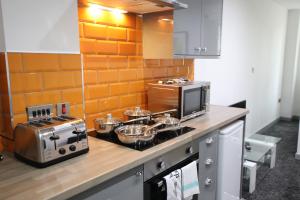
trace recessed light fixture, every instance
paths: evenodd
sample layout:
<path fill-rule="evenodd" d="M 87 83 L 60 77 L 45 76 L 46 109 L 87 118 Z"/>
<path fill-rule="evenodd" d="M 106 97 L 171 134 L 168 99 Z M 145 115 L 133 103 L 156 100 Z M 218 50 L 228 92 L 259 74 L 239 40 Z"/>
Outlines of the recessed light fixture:
<path fill-rule="evenodd" d="M 90 2 L 89 7 L 94 9 L 103 10 L 111 12 L 118 14 L 123 14 L 128 13 L 128 11 L 116 8 L 112 8 L 96 4 L 91 4 Z"/>
<path fill-rule="evenodd" d="M 163 21 L 172 22 L 174 21 L 172 19 L 164 18 L 163 18 L 159 20 Z"/>

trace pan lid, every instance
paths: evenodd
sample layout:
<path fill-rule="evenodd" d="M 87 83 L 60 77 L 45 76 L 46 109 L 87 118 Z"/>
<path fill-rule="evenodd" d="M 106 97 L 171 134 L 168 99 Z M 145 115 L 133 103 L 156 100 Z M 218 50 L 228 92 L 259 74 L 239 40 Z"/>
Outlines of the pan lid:
<path fill-rule="evenodd" d="M 167 114 L 164 114 L 164 116 L 156 118 L 155 119 L 156 122 L 159 122 L 166 125 L 178 125 L 180 122 L 180 120 L 176 118 L 172 117 L 171 116 L 169 113 L 165 113 Z"/>
<path fill-rule="evenodd" d="M 131 117 L 140 117 L 147 116 L 151 115 L 151 112 L 147 110 L 144 110 L 139 107 L 135 107 L 135 109 L 126 110 L 124 113 L 124 115 Z"/>

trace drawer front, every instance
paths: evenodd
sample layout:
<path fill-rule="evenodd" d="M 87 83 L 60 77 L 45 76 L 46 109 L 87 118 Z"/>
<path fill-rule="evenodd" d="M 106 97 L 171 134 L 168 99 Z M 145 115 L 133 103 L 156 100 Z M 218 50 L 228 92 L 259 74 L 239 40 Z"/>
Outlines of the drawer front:
<path fill-rule="evenodd" d="M 217 189 L 217 182 L 218 160 L 218 137 L 219 131 L 216 131 L 201 139 L 200 138 L 199 147 L 199 173 L 200 191 L 199 200 L 214 200 L 216 199 Z"/>
<path fill-rule="evenodd" d="M 123 200 L 127 199 L 134 200 L 139 200 L 143 199 L 143 168 L 141 165 L 140 167 L 130 170 L 99 185 L 92 188 L 73 197 L 68 200 Z"/>
<path fill-rule="evenodd" d="M 175 165 L 176 165 L 180 162 L 188 158 L 199 151 L 198 148 L 199 146 L 197 141 L 193 142 L 191 142 L 186 144 L 156 158 L 151 160 L 151 161 L 145 163 L 144 166 L 145 171 L 144 176 L 144 180 L 146 181 L 155 176 Z"/>

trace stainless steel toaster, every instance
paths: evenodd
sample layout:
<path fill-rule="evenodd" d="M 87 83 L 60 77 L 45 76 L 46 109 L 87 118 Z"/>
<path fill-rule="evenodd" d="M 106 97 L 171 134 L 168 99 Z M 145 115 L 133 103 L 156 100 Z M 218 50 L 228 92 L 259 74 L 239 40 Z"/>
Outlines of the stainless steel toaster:
<path fill-rule="evenodd" d="M 21 123 L 17 125 L 14 131 L 15 141 L 15 157 L 20 160 L 37 167 L 45 167 L 68 159 L 80 155 L 89 151 L 88 140 L 85 123 L 82 119 L 67 116 L 53 117 L 52 107 L 50 105 L 41 108 L 37 107 L 27 109 L 28 117 L 29 121 L 25 123 Z"/>

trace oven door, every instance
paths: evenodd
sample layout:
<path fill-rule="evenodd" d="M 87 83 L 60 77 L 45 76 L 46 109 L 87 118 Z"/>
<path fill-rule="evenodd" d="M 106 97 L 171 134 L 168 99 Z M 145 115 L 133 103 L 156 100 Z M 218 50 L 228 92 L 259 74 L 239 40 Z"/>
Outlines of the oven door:
<path fill-rule="evenodd" d="M 185 160 L 177 164 L 157 175 L 153 177 L 144 183 L 144 200 L 167 200 L 166 185 L 164 180 L 163 177 L 167 175 L 173 171 L 181 168 L 185 166 L 194 161 L 197 161 L 197 164 L 199 159 L 198 154 L 198 153 L 191 156 Z M 198 195 L 194 195 L 192 200 L 198 200 Z M 199 170 L 198 167 L 198 163 L 197 166 L 197 170 Z"/>
<path fill-rule="evenodd" d="M 183 119 L 188 119 L 205 113 L 208 104 L 207 100 L 209 96 L 208 89 L 208 87 L 201 84 L 196 84 L 194 85 L 190 85 L 184 86 L 180 88 L 181 90 L 180 92 L 181 96 L 180 101 L 181 109 L 180 118 Z"/>

